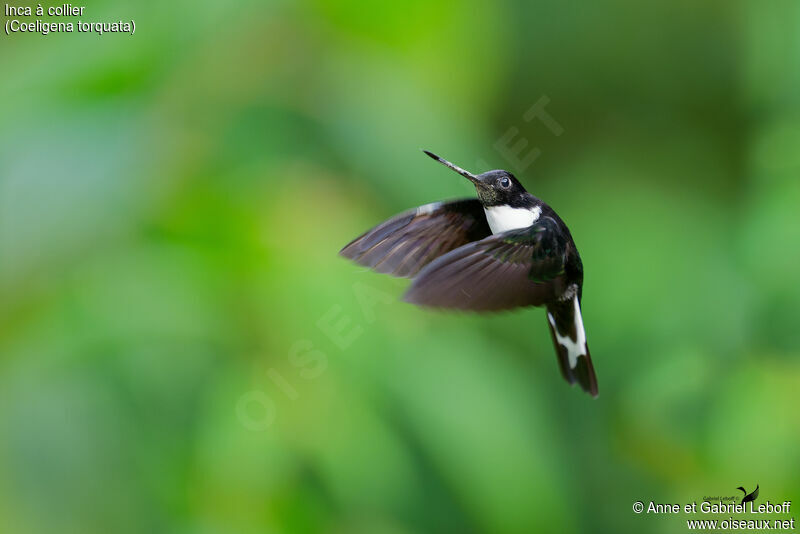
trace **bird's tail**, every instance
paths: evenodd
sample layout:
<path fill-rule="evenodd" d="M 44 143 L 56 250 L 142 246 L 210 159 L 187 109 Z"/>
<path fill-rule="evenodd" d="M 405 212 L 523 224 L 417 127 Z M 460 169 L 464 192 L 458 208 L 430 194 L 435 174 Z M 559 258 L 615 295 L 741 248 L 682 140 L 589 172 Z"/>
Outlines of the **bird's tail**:
<path fill-rule="evenodd" d="M 548 305 L 547 310 L 548 323 L 562 374 L 570 384 L 578 383 L 585 391 L 596 397 L 598 393 L 597 381 L 586 339 L 579 302 L 576 294 L 573 299 Z"/>

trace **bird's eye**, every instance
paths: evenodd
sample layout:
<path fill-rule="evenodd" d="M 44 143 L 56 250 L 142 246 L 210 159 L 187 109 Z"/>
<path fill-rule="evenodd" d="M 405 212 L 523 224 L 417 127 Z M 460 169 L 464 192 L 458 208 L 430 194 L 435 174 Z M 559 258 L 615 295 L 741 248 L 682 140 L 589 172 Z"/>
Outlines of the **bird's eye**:
<path fill-rule="evenodd" d="M 500 179 L 499 183 L 502 188 L 507 188 L 510 186 L 510 182 L 509 178 L 505 177 L 504 177 Z"/>

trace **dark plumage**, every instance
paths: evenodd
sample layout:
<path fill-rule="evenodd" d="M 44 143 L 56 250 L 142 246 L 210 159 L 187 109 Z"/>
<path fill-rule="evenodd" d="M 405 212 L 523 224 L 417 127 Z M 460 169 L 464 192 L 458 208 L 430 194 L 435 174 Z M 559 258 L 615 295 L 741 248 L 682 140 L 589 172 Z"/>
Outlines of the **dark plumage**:
<path fill-rule="evenodd" d="M 577 383 L 591 395 L 597 396 L 597 383 L 586 340 L 580 309 L 583 275 L 581 259 L 568 228 L 551 207 L 529 193 L 512 174 L 501 170 L 490 171 L 476 176 L 429 152 L 425 153 L 475 183 L 478 198 L 433 203 L 399 214 L 363 234 L 341 250 L 341 255 L 380 272 L 414 279 L 404 298 L 408 302 L 427 307 L 480 311 L 496 311 L 528 306 L 546 306 L 549 326 L 562 374 L 570 384 Z"/>

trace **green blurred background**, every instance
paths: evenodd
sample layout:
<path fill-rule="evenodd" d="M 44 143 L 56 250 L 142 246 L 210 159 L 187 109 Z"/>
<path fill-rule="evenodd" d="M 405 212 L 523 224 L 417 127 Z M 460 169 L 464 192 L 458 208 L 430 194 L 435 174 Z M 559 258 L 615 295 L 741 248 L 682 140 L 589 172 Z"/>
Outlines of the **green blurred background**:
<path fill-rule="evenodd" d="M 89 2 L 84 21 L 136 20 L 136 34 L 0 34 L 0 531 L 11 533 L 177 532 L 181 533 L 686 532 L 685 516 L 654 517 L 631 512 L 634 500 L 681 504 L 760 485 L 762 502 L 800 498 L 800 5 L 796 2 L 640 2 L 621 0 L 579 6 L 557 1 L 453 2 L 222 2 L 181 0 L 169 2 Z M 585 263 L 584 316 L 601 388 L 598 400 L 566 385 L 559 375 L 542 309 L 484 316 L 432 313 L 399 302 L 406 283 L 375 274 L 337 257 L 338 250 L 359 233 L 402 210 L 435 200 L 473 195 L 465 180 L 427 159 L 418 149 L 428 148 L 475 172 L 506 167 L 569 223 Z M 562 134 L 525 112 L 542 101 Z"/>

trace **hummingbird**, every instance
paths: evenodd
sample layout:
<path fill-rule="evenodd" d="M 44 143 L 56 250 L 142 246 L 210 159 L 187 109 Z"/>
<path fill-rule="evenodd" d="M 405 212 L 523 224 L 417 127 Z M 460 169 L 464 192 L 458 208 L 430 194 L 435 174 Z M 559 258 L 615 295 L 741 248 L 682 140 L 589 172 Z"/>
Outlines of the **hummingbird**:
<path fill-rule="evenodd" d="M 571 385 L 578 384 L 595 398 L 599 392 L 587 342 L 581 311 L 583 276 L 582 262 L 568 227 L 550 206 L 527 191 L 512 173 L 504 170 L 493 170 L 475 175 L 424 149 L 428 156 L 471 181 L 475 186 L 477 197 L 430 203 L 398 214 L 364 233 L 343 248 L 339 254 L 377 272 L 414 279 L 404 297 L 405 301 L 424 307 L 482 312 L 498 311 L 530 306 L 544 307 L 561 374 Z"/>

